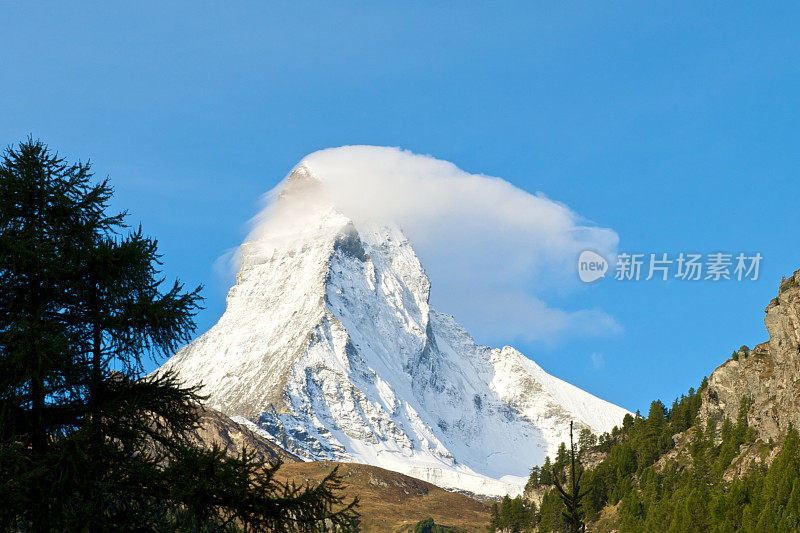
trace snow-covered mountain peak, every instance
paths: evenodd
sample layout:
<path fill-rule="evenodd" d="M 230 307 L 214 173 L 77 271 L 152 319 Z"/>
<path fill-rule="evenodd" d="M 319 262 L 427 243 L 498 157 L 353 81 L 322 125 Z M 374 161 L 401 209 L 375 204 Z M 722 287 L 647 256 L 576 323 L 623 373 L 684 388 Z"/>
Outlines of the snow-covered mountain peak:
<path fill-rule="evenodd" d="M 245 423 L 300 457 L 368 463 L 416 476 L 444 487 L 494 495 L 520 492 L 531 466 L 539 463 L 567 438 L 570 420 L 599 434 L 619 423 L 626 411 L 551 376 L 513 348 L 494 349 L 479 346 L 453 318 L 430 307 L 430 282 L 408 238 L 394 225 L 349 218 L 334 205 L 330 192 L 332 169 L 320 164 L 313 154 L 297 166 L 282 184 L 275 200 L 241 249 L 242 261 L 236 284 L 229 292 L 227 310 L 214 327 L 173 356 L 163 367 L 175 370 L 186 383 L 203 383 L 211 406 Z M 335 172 L 347 171 L 338 154 Z M 370 173 L 381 170 L 372 162 Z"/>

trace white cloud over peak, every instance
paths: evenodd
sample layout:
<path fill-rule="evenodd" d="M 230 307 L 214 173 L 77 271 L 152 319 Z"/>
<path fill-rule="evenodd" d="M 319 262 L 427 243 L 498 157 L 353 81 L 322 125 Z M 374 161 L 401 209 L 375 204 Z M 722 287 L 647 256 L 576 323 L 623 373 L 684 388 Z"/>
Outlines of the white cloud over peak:
<path fill-rule="evenodd" d="M 604 335 L 618 332 L 620 328 L 613 318 L 600 310 L 578 308 L 569 310 L 549 307 L 543 299 L 543 293 L 574 291 L 578 284 L 575 268 L 578 253 L 588 248 L 610 255 L 616 248 L 619 236 L 612 230 L 590 224 L 564 204 L 550 199 L 541 193 L 531 194 L 500 178 L 465 172 L 450 162 L 396 148 L 368 146 L 345 146 L 313 152 L 301 162 L 323 183 L 329 196 L 340 211 L 358 223 L 363 221 L 393 223 L 400 226 L 411 242 L 431 280 L 431 301 L 438 310 L 452 314 L 481 342 L 496 344 L 511 341 L 516 338 L 552 342 L 565 335 Z M 254 219 L 256 225 L 251 236 L 271 213 L 268 206 Z M 281 184 L 265 196 L 270 203 Z"/>

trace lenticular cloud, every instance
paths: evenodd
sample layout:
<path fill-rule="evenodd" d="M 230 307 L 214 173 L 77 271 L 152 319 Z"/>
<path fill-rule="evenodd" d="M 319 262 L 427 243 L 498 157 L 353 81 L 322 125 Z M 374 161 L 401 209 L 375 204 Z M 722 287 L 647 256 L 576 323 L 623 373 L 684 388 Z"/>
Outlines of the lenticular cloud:
<path fill-rule="evenodd" d="M 500 178 L 467 173 L 449 162 L 391 147 L 346 146 L 314 152 L 301 161 L 321 181 L 335 206 L 358 225 L 362 222 L 393 223 L 400 226 L 416 250 L 432 282 L 431 297 L 437 308 L 455 315 L 482 342 L 507 342 L 513 338 L 552 341 L 568 331 L 572 335 L 596 335 L 616 332 L 620 328 L 611 317 L 601 311 L 580 309 L 570 310 L 551 308 L 539 296 L 543 289 L 555 285 L 566 291 L 577 286 L 576 259 L 581 250 L 592 249 L 608 255 L 615 250 L 619 239 L 615 231 L 590 224 L 564 204 L 550 199 L 541 193 L 531 194 Z M 255 238 L 264 224 L 277 222 L 269 204 L 284 184 L 280 184 L 265 196 L 267 205 L 255 219 L 250 238 Z"/>

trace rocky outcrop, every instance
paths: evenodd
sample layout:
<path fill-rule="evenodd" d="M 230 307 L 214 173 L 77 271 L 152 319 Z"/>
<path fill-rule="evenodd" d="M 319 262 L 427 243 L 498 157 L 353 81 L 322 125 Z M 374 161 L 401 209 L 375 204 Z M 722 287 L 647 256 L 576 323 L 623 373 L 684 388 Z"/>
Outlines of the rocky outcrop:
<path fill-rule="evenodd" d="M 780 284 L 779 293 L 766 308 L 765 323 L 770 339 L 750 350 L 740 350 L 735 356 L 719 367 L 709 377 L 708 386 L 702 393 L 701 419 L 704 423 L 709 419 L 720 422 L 726 417 L 735 420 L 738 416 L 741 399 L 746 398 L 750 404 L 747 417 L 749 425 L 757 430 L 758 437 L 763 440 L 776 440 L 787 431 L 790 424 L 800 428 L 800 269 Z"/>
<path fill-rule="evenodd" d="M 297 457 L 244 426 L 235 422 L 223 414 L 210 408 L 204 408 L 201 413 L 198 427 L 188 433 L 187 437 L 193 443 L 203 448 L 208 449 L 215 445 L 225 450 L 232 455 L 239 455 L 245 448 L 259 459 L 271 462 L 279 460 L 285 463 L 290 463 L 300 461 Z"/>

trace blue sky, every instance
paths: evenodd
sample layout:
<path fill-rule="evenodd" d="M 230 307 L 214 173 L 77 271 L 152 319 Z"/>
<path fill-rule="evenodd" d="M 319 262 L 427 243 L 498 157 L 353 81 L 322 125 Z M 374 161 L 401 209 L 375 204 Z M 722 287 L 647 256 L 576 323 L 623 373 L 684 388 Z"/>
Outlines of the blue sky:
<path fill-rule="evenodd" d="M 453 162 L 465 171 L 502 177 L 532 193 L 539 191 L 620 236 L 619 250 L 641 252 L 760 252 L 764 257 L 760 280 L 753 282 L 602 282 L 567 292 L 549 291 L 543 297 L 554 307 L 600 309 L 613 316 L 623 329 L 615 335 L 536 342 L 523 338 L 489 339 L 517 345 L 552 373 L 627 408 L 644 410 L 654 397 L 669 400 L 697 383 L 740 345 L 764 341 L 763 308 L 776 293 L 780 277 L 800 267 L 798 240 L 798 130 L 800 82 L 800 8 L 793 4 L 700 6 L 695 2 L 664 5 L 506 2 L 501 7 L 480 3 L 352 3 L 140 2 L 133 4 L 10 1 L 0 5 L 0 140 L 6 145 L 33 134 L 71 158 L 92 159 L 97 174 L 110 176 L 117 192 L 114 202 L 160 241 L 167 276 L 206 285 L 207 308 L 198 317 L 198 333 L 208 329 L 222 312 L 229 279 L 219 274 L 214 260 L 244 239 L 261 194 L 274 186 L 301 157 L 318 149 L 349 144 L 397 146 Z"/>

